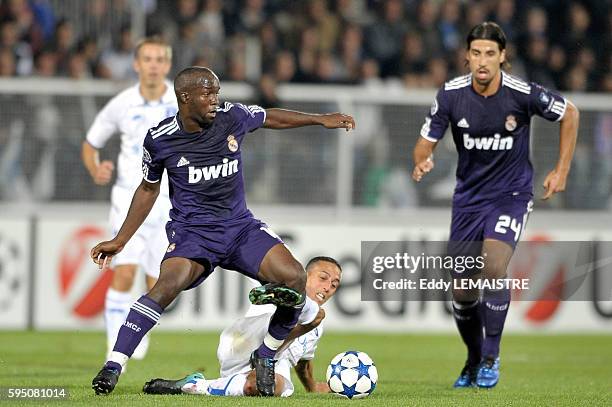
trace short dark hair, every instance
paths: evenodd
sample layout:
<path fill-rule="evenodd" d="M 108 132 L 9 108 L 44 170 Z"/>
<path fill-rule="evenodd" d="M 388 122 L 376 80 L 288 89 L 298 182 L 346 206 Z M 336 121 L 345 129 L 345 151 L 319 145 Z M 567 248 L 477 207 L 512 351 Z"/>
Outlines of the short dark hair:
<path fill-rule="evenodd" d="M 342 268 L 338 261 L 335 259 L 331 257 L 323 256 L 317 256 L 312 258 L 308 261 L 308 262 L 305 268 L 307 270 L 314 264 L 320 261 L 324 261 L 333 264 L 338 267 L 338 268 L 342 273 Z"/>
<path fill-rule="evenodd" d="M 506 49 L 506 36 L 503 30 L 498 24 L 493 22 L 487 21 L 473 27 L 470 31 L 467 37 L 466 49 L 470 49 L 472 41 L 477 40 L 488 40 L 496 42 L 499 45 L 500 51 Z"/>

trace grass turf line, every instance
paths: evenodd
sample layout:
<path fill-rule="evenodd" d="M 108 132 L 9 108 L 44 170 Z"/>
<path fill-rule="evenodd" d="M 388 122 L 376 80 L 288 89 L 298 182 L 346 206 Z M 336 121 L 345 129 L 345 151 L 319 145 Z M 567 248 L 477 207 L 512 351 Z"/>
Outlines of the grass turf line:
<path fill-rule="evenodd" d="M 142 361 L 130 361 L 127 373 L 122 376 L 115 391 L 110 396 L 94 396 L 90 382 L 102 365 L 105 346 L 104 334 L 93 332 L 0 332 L 0 387 L 26 387 L 65 386 L 70 390 L 70 405 L 121 405 L 132 404 L 156 406 L 170 405 L 293 406 L 345 406 L 349 403 L 359 403 L 363 406 L 431 406 L 520 405 L 591 406 L 612 405 L 612 335 L 560 335 L 554 336 L 506 335 L 502 343 L 502 367 L 500 384 L 493 390 L 462 389 L 457 391 L 451 387 L 463 364 L 464 351 L 458 335 L 344 334 L 326 333 L 319 346 L 315 360 L 315 377 L 323 381 L 328 362 L 335 354 L 351 349 L 365 351 L 375 360 L 380 376 L 376 391 L 363 401 L 349 401 L 329 395 L 306 394 L 298 380 L 294 379 L 297 392 L 289 399 L 233 398 L 187 396 L 152 396 L 141 393 L 143 382 L 155 377 L 178 378 L 194 371 L 202 371 L 208 379 L 218 377 L 216 354 L 218 333 L 153 332 L 148 357 Z M 62 401 L 9 402 L 16 405 L 61 405 Z M 0 404 L 9 405 L 5 399 Z"/>

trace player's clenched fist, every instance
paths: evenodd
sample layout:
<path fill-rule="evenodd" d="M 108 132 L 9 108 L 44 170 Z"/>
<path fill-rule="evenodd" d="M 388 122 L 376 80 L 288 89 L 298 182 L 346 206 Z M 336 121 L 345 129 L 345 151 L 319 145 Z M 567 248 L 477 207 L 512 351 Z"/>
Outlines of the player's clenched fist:
<path fill-rule="evenodd" d="M 114 164 L 110 161 L 102 161 L 96 169 L 95 173 L 93 174 L 93 178 L 94 182 L 98 185 L 105 185 L 109 183 L 111 179 L 114 168 Z"/>
<path fill-rule="evenodd" d="M 321 124 L 325 127 L 329 129 L 344 128 L 348 131 L 355 128 L 355 122 L 352 116 L 340 113 L 332 113 L 328 114 L 321 115 Z"/>
<path fill-rule="evenodd" d="M 429 172 L 434 168 L 434 164 L 433 159 L 430 157 L 425 160 L 415 165 L 412 175 L 412 178 L 419 183 L 423 176 Z"/>
<path fill-rule="evenodd" d="M 102 242 L 97 245 L 91 250 L 91 256 L 93 261 L 98 265 L 101 270 L 111 261 L 113 256 L 117 254 L 123 249 L 124 245 L 117 243 L 114 239 L 109 241 Z"/>

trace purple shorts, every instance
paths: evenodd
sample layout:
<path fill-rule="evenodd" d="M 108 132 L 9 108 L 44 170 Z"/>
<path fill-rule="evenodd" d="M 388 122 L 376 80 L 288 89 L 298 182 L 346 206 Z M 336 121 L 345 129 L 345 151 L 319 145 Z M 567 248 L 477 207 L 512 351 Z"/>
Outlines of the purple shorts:
<path fill-rule="evenodd" d="M 493 204 L 477 212 L 469 212 L 453 211 L 452 216 L 450 239 L 451 242 L 481 242 L 486 239 L 493 239 L 505 242 L 514 248 L 516 245 L 525 227 L 527 221 L 528 215 L 532 210 L 533 203 L 530 197 L 521 196 L 510 196 L 500 199 Z"/>
<path fill-rule="evenodd" d="M 233 270 L 256 280 L 261 262 L 268 251 L 274 246 L 283 242 L 266 224 L 257 219 L 250 217 L 236 222 L 229 222 L 212 225 L 196 226 L 171 221 L 167 223 L 166 229 L 169 245 L 163 260 L 174 257 L 182 257 L 198 262 L 205 267 L 204 273 L 193 283 L 187 289 L 193 288 L 199 285 L 212 273 L 216 266 L 220 266 L 226 269 Z"/>
<path fill-rule="evenodd" d="M 469 212 L 453 211 L 452 216 L 451 231 L 447 249 L 447 253 L 454 257 L 463 257 L 468 256 L 474 258 L 482 254 L 482 242 L 486 239 L 493 239 L 505 242 L 514 249 L 526 224 L 528 216 L 532 209 L 532 202 L 530 197 L 509 196 L 501 199 L 489 206 L 477 212 Z M 466 277 L 481 272 L 477 268 L 469 267 L 460 273 L 454 270 L 450 272 L 453 277 Z"/>

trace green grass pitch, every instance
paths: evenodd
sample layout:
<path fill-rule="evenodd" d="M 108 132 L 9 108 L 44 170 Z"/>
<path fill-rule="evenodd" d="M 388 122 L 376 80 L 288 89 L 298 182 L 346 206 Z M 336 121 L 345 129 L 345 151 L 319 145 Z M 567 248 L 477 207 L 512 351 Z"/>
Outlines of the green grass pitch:
<path fill-rule="evenodd" d="M 215 355 L 218 337 L 216 333 L 173 332 L 154 332 L 148 357 L 142 361 L 131 361 L 114 392 L 107 396 L 95 396 L 90 387 L 91 380 L 101 366 L 105 341 L 103 333 L 87 332 L 0 332 L 0 387 L 26 387 L 67 386 L 70 392 L 69 405 L 136 405 L 159 406 L 192 405 L 239 406 L 345 406 L 349 405 L 372 406 L 490 406 L 494 405 L 573 406 L 580 405 L 589 406 L 612 405 L 612 335 L 507 335 L 502 342 L 502 367 L 500 384 L 493 390 L 455 390 L 450 387 L 463 364 L 464 350 L 457 335 L 355 334 L 326 333 L 320 344 L 315 361 L 315 375 L 322 381 L 328 363 L 335 354 L 350 349 L 365 351 L 375 360 L 380 376 L 376 391 L 364 400 L 344 400 L 331 395 L 314 395 L 305 393 L 296 378 L 297 392 L 289 399 L 233 398 L 187 396 L 148 396 L 141 392 L 143 382 L 154 377 L 177 378 L 197 370 L 212 378 L 217 376 L 218 366 Z M 0 399 L 0 405 L 62 405 L 62 401 L 9 402 Z"/>

